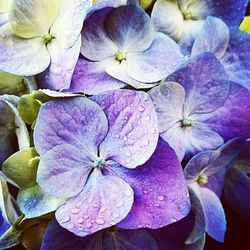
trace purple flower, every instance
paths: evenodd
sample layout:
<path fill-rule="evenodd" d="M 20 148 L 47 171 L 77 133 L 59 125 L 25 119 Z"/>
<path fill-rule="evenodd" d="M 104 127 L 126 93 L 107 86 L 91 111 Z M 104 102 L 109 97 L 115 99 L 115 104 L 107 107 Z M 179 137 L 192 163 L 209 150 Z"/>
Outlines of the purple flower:
<path fill-rule="evenodd" d="M 218 148 L 223 142 L 235 137 L 249 138 L 250 134 L 250 103 L 249 105 L 250 94 L 248 90 L 237 84 L 228 82 L 228 78 L 223 66 L 219 62 L 211 53 L 204 53 L 204 54 L 194 57 L 179 68 L 178 70 L 168 77 L 166 82 L 152 89 L 149 93 L 155 105 L 159 123 L 160 136 L 176 151 L 179 159 L 183 159 L 184 155 L 189 156 L 203 150 Z"/>
<path fill-rule="evenodd" d="M 56 218 L 61 226 L 80 236 L 84 236 L 119 223 L 119 227 L 129 229 L 144 227 L 153 228 L 158 228 L 174 222 L 187 215 L 190 206 L 187 189 L 180 164 L 173 150 L 162 140 L 158 140 L 158 129 L 156 116 L 152 102 L 146 93 L 127 90 L 109 91 L 104 94 L 92 97 L 92 101 L 83 97 L 70 98 L 52 101 L 42 105 L 38 116 L 34 134 L 35 145 L 38 152 L 42 157 L 38 169 L 37 182 L 45 192 L 54 196 L 68 199 L 56 212 Z"/>
<path fill-rule="evenodd" d="M 201 1 L 183 0 L 157 0 L 154 6 L 152 13 L 152 19 L 156 30 L 164 33 L 168 35 L 186 47 L 190 47 L 198 33 L 201 29 L 205 19 L 209 16 L 213 16 L 218 17 L 225 21 L 230 27 L 239 27 L 241 22 L 244 17 L 247 5 L 250 0 L 227 0 L 226 2 L 223 0 L 205 0 Z"/>
<path fill-rule="evenodd" d="M 192 50 L 191 56 L 193 56 L 205 52 L 211 52 L 220 60 L 229 76 L 230 81 L 232 81 L 242 85 L 250 90 L 250 85 L 249 81 L 250 75 L 250 49 L 249 51 L 250 44 L 250 34 L 239 30 L 238 28 L 233 28 L 229 30 L 226 24 L 221 20 L 217 18 L 212 17 L 208 17 L 205 22 L 193 45 Z"/>
<path fill-rule="evenodd" d="M 136 88 L 148 88 L 154 86 L 154 83 L 161 80 L 171 73 L 171 72 L 181 60 L 181 54 L 178 45 L 169 37 L 161 33 L 155 33 L 149 16 L 139 7 L 135 5 L 129 5 L 116 8 L 105 8 L 96 11 L 85 21 L 82 33 L 82 41 L 81 54 L 85 57 L 79 59 L 73 77 L 70 91 L 77 92 L 83 92 L 89 94 L 97 94 L 109 90 L 121 88 L 128 84 Z"/>
<path fill-rule="evenodd" d="M 244 141 L 238 138 L 236 138 L 231 140 L 218 149 L 213 151 L 212 150 L 199 153 L 190 160 L 184 170 L 184 174 L 190 189 L 192 207 L 195 214 L 195 224 L 192 232 L 186 241 L 186 243 L 193 243 L 202 237 L 205 231 L 212 237 L 218 241 L 223 242 L 226 228 L 226 221 L 224 211 L 219 198 L 221 192 L 223 187 L 225 171 L 229 169 L 236 160 Z"/>

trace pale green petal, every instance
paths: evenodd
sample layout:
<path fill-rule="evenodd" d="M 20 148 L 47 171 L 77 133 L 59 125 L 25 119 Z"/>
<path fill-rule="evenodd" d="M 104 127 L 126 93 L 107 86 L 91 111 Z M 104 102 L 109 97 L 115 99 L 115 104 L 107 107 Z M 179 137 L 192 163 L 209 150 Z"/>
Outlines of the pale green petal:
<path fill-rule="evenodd" d="M 240 26 L 240 29 L 246 32 L 250 33 L 250 16 L 247 16 L 247 18 L 246 16 Z"/>
<path fill-rule="evenodd" d="M 54 22 L 57 16 L 57 6 L 53 0 L 16 0 L 12 6 L 10 14 L 10 21 L 13 33 L 18 36 L 24 38 L 30 38 L 40 36 L 44 34 L 48 33 L 51 26 Z"/>
<path fill-rule="evenodd" d="M 15 121 L 14 121 L 16 128 L 15 130 L 18 142 L 19 148 L 21 150 L 25 149 L 30 147 L 30 144 L 29 133 L 26 126 L 19 113 L 16 107 L 11 103 L 7 101 L 4 101 L 10 108 L 14 114 L 15 116 Z"/>
<path fill-rule="evenodd" d="M 11 31 L 9 25 L 5 25 L 1 28 L 0 33 L 0 70 L 11 73 L 17 75 L 28 76 L 37 74 L 42 72 L 49 66 L 50 62 L 50 58 L 45 45 L 41 38 L 27 39 L 21 39 L 15 36 L 12 36 Z"/>
<path fill-rule="evenodd" d="M 55 197 L 53 197 L 44 192 L 39 186 L 40 185 L 35 185 L 33 186 L 19 191 L 17 199 L 17 202 L 21 210 L 25 215 L 26 218 L 34 218 L 48 213 L 54 211 L 61 205 L 66 201 Z"/>
<path fill-rule="evenodd" d="M 5 13 L 9 12 L 11 5 L 11 0 L 0 0 L 0 13 Z"/>
<path fill-rule="evenodd" d="M 91 1 L 87 0 L 83 1 L 84 0 L 61 0 L 59 5 L 59 13 L 57 18 L 51 28 L 50 34 L 57 39 L 60 44 L 62 48 L 69 48 L 73 46 L 79 38 L 83 23 L 83 22 L 88 10 L 91 6 Z"/>
<path fill-rule="evenodd" d="M 39 158 L 35 148 L 30 148 L 20 151 L 19 151 L 9 157 L 2 165 L 2 167 L 4 174 L 17 184 L 20 188 L 24 188 L 32 186 L 36 184 L 36 177 L 37 169 L 39 162 Z"/>

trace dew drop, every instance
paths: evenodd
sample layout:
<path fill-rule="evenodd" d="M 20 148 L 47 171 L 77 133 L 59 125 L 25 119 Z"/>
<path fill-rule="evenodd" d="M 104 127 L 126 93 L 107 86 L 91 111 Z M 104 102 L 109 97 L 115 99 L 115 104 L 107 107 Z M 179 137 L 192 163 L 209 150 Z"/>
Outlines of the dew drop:
<path fill-rule="evenodd" d="M 78 221 L 78 223 L 83 223 L 84 219 L 83 218 L 79 218 Z"/>
<path fill-rule="evenodd" d="M 100 219 L 96 219 L 96 223 L 100 225 L 103 225 L 105 222 L 103 219 L 99 218 Z"/>
<path fill-rule="evenodd" d="M 146 194 L 149 192 L 147 190 L 143 190 L 143 193 Z"/>
<path fill-rule="evenodd" d="M 87 223 L 86 226 L 87 228 L 91 228 L 92 226 L 92 224 L 91 223 Z"/>
<path fill-rule="evenodd" d="M 64 223 L 69 222 L 70 221 L 70 217 L 68 216 L 64 216 L 66 217 L 62 218 L 61 222 Z"/>
<path fill-rule="evenodd" d="M 67 225 L 67 229 L 70 230 L 72 230 L 74 228 L 74 224 L 70 223 L 72 224 Z"/>
<path fill-rule="evenodd" d="M 140 106 L 138 107 L 138 111 L 143 112 L 144 110 L 144 108 Z"/>
<path fill-rule="evenodd" d="M 84 202 L 80 201 L 76 203 L 76 208 L 79 208 L 83 203 Z"/>
<path fill-rule="evenodd" d="M 76 208 L 74 209 L 72 209 L 71 212 L 73 214 L 78 214 L 80 211 L 80 209 Z"/>
<path fill-rule="evenodd" d="M 103 207 L 99 210 L 100 213 L 104 213 L 102 212 L 106 211 L 106 209 L 107 208 Z"/>
<path fill-rule="evenodd" d="M 164 200 L 164 196 L 161 195 L 156 198 L 160 201 L 163 201 Z"/>
<path fill-rule="evenodd" d="M 117 218 L 121 215 L 119 213 L 115 213 L 111 216 L 113 216 L 113 218 Z"/>
<path fill-rule="evenodd" d="M 89 218 L 88 215 L 84 215 L 84 218 L 87 219 Z"/>
<path fill-rule="evenodd" d="M 116 207 L 121 207 L 123 205 L 123 201 L 122 200 L 120 201 L 116 204 L 118 206 Z"/>

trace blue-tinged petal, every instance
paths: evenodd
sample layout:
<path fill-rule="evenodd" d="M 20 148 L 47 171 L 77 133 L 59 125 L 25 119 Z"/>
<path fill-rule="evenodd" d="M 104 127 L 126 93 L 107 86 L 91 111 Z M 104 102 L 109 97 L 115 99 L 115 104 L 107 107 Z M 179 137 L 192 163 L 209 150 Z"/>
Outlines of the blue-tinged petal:
<path fill-rule="evenodd" d="M 161 33 L 156 33 L 155 37 L 152 43 L 149 48 L 145 51 L 134 53 L 128 53 L 126 57 L 127 63 L 127 72 L 130 77 L 138 81 L 143 82 L 156 82 L 165 78 L 176 68 L 181 61 L 182 56 L 180 50 L 179 45 L 175 43 L 172 39 L 165 35 Z"/>
<path fill-rule="evenodd" d="M 58 208 L 56 212 L 56 218 L 60 225 L 77 235 L 83 237 L 96 232 L 102 229 L 115 225 L 127 216 L 132 206 L 134 197 L 132 188 L 123 180 L 114 176 L 103 176 L 100 170 L 95 169 L 90 175 L 86 184 L 81 193 L 74 197 L 67 200 L 65 204 Z"/>
<path fill-rule="evenodd" d="M 62 249 L 87 250 L 103 250 L 101 249 L 114 250 L 123 249 L 125 248 L 131 250 L 158 250 L 157 245 L 152 236 L 147 231 L 143 229 L 135 230 L 123 230 L 118 228 L 114 228 L 103 230 L 83 238 L 78 237 L 66 230 L 58 224 L 56 220 L 52 220 L 44 237 L 41 249 L 44 250 L 58 250 Z"/>
<path fill-rule="evenodd" d="M 180 122 L 176 123 L 167 130 L 161 133 L 160 135 L 164 140 L 168 142 L 170 146 L 174 149 L 179 159 L 182 160 L 185 154 L 188 158 L 192 156 L 201 151 L 209 149 L 213 149 L 217 148 L 223 144 L 223 140 L 222 137 L 211 129 L 204 123 L 194 122 L 192 126 L 183 128 Z"/>
<path fill-rule="evenodd" d="M 7 23 L 9 20 L 9 14 L 7 13 L 0 13 L 0 27 Z"/>
<path fill-rule="evenodd" d="M 134 52 L 143 51 L 149 48 L 149 47 L 153 41 L 154 36 L 154 32 L 153 25 L 151 22 L 150 18 L 143 9 L 135 5 L 128 5 L 126 6 L 121 6 L 113 10 L 106 18 L 105 25 L 108 35 L 112 41 L 114 41 L 123 52 Z"/>
<path fill-rule="evenodd" d="M 117 225 L 119 227 L 129 229 L 134 229 L 142 227 L 156 229 L 162 227 L 180 220 L 188 214 L 190 209 L 190 204 L 188 192 L 182 169 L 179 161 L 175 153 L 163 139 L 159 139 L 157 147 L 151 158 L 143 165 L 131 170 L 119 166 L 112 168 L 116 175 L 120 177 L 130 184 L 134 192 L 134 202 L 131 210 L 127 217 Z"/>
<path fill-rule="evenodd" d="M 60 205 L 64 203 L 64 200 L 51 196 L 44 192 L 39 186 L 40 185 L 36 185 L 20 190 L 17 197 L 17 203 L 20 209 L 25 216 L 25 218 L 35 218 L 56 210 Z"/>
<path fill-rule="evenodd" d="M 200 54 L 204 52 L 212 52 L 218 59 L 222 58 L 226 51 L 228 46 L 230 33 L 229 34 L 229 30 L 227 26 L 223 21 L 218 18 L 212 17 L 207 17 L 204 24 L 193 45 L 192 50 L 192 56 L 194 56 Z"/>
<path fill-rule="evenodd" d="M 184 174 L 187 181 L 191 183 L 197 180 L 200 175 L 204 175 L 208 177 L 213 175 L 222 170 L 232 167 L 236 160 L 242 146 L 244 142 L 242 139 L 236 138 L 229 141 L 218 149 L 216 150 L 210 150 L 201 152 L 196 155 L 189 161 L 184 170 Z"/>
<path fill-rule="evenodd" d="M 77 148 L 68 144 L 67 144 L 57 146 L 50 150 L 42 156 L 38 167 L 37 176 L 37 182 L 44 191 L 49 194 L 56 197 L 67 198 L 76 195 L 81 192 L 87 180 L 88 176 L 91 171 L 92 167 L 92 162 L 88 159 L 89 155 L 84 155 L 84 151 Z M 70 185 L 65 185 L 65 182 L 70 182 Z"/>
<path fill-rule="evenodd" d="M 51 61 L 48 69 L 44 72 L 38 76 L 39 87 L 58 90 L 68 89 L 70 85 L 71 79 L 79 56 L 81 43 L 81 38 L 79 37 L 75 44 L 70 48 L 66 49 L 66 48 L 61 47 L 57 39 L 53 39 L 48 45 L 47 48 L 50 55 Z"/>
<path fill-rule="evenodd" d="M 121 62 L 120 62 L 114 59 L 116 58 L 111 57 L 104 60 L 103 63 L 105 67 L 105 71 L 106 71 L 108 75 L 117 79 L 132 86 L 137 89 L 149 88 L 154 86 L 157 84 L 155 83 L 144 83 L 136 80 L 129 76 L 127 72 L 127 62 L 128 61 L 124 60 Z"/>
<path fill-rule="evenodd" d="M 103 92 L 107 91 L 121 88 L 126 86 L 127 84 L 120 81 L 108 75 L 105 71 L 105 62 L 95 62 L 89 61 L 86 59 L 79 59 L 76 66 L 72 79 L 71 85 L 69 89 L 70 91 L 75 93 L 78 92 L 82 92 L 90 95 L 103 93 Z"/>
<path fill-rule="evenodd" d="M 91 4 L 90 0 L 65 0 L 63 1 L 57 1 L 58 9 L 58 14 L 53 24 L 50 29 L 50 34 L 57 39 L 60 46 L 64 49 L 70 49 L 76 42 L 79 38 L 83 23 L 84 19 Z"/>
<path fill-rule="evenodd" d="M 227 0 L 227 2 L 224 1 L 226 0 L 209 0 L 211 1 L 206 1 L 208 5 L 208 15 L 218 17 L 224 21 L 230 26 L 235 26 L 239 27 L 239 26 L 243 19 L 245 15 L 246 10 L 249 0 Z"/>
<path fill-rule="evenodd" d="M 205 233 L 202 237 L 193 243 L 186 245 L 181 249 L 183 250 L 203 250 L 205 245 Z"/>
<path fill-rule="evenodd" d="M 103 109 L 108 119 L 109 125 L 109 130 L 106 137 L 100 146 L 100 156 L 105 159 L 111 159 L 119 163 L 123 166 L 129 168 L 134 168 L 146 162 L 150 157 L 156 148 L 158 139 L 158 127 L 156 114 L 151 100 L 147 93 L 129 90 L 117 90 L 115 91 L 110 91 L 106 93 L 95 96 L 93 98 Z"/>
<path fill-rule="evenodd" d="M 250 77 L 250 49 L 249 51 L 250 43 L 250 34 L 247 33 L 239 30 L 235 28 L 230 30 L 230 36 L 229 45 L 227 50 L 224 56 L 221 60 L 221 61 L 225 68 L 229 76 L 230 80 L 242 85 L 250 90 L 250 85 L 249 81 Z"/>
<path fill-rule="evenodd" d="M 153 102 L 157 115 L 159 127 L 159 132 L 161 133 L 167 130 L 173 126 L 177 121 L 182 120 L 183 116 L 182 114 L 184 102 L 185 100 L 185 91 L 183 87 L 179 84 L 175 82 L 165 82 L 153 88 L 148 92 L 150 96 L 150 97 Z"/>
<path fill-rule="evenodd" d="M 88 99 L 83 97 L 72 97 L 74 98 L 59 99 L 43 104 L 40 109 L 36 123 L 34 135 L 35 146 L 39 154 L 43 154 L 57 145 L 66 144 L 70 144 L 81 149 L 82 153 L 89 157 L 96 156 L 98 146 L 107 133 L 108 125 L 107 119 L 100 106 Z"/>
<path fill-rule="evenodd" d="M 113 8 L 104 8 L 95 12 L 89 17 L 87 19 L 84 24 L 82 32 L 82 41 L 81 54 L 85 57 L 93 61 L 99 61 L 112 56 L 114 57 L 119 48 L 108 36 L 107 32 L 104 26 L 105 21 L 109 13 L 112 12 Z"/>
<path fill-rule="evenodd" d="M 235 168 L 231 168 L 233 169 L 230 169 L 226 177 L 225 182 L 225 186 L 223 192 L 223 200 L 228 206 L 232 207 L 235 211 L 248 218 L 250 218 L 250 198 L 249 200 L 250 194 L 250 178 L 243 172 Z"/>
<path fill-rule="evenodd" d="M 154 5 L 151 16 L 156 31 L 163 32 L 163 33 L 168 35 L 177 41 L 179 41 L 182 35 L 184 22 L 183 17 L 183 15 L 179 9 L 177 1 L 158 0 Z"/>
<path fill-rule="evenodd" d="M 230 83 L 228 79 L 227 75 L 223 67 L 213 54 L 209 53 L 204 53 L 189 60 L 184 64 L 171 75 L 166 79 L 171 81 L 175 81 L 179 83 L 184 87 L 186 94 L 185 110 L 188 114 L 193 113 L 205 113 L 210 112 L 215 110 L 219 107 L 223 105 L 228 95 L 230 87 Z M 209 74 L 209 78 L 207 77 Z"/>
<path fill-rule="evenodd" d="M 206 188 L 202 187 L 198 187 L 198 185 L 193 189 L 200 200 L 204 212 L 206 225 L 206 231 L 211 237 L 220 242 L 223 242 L 224 240 L 225 233 L 226 229 L 226 220 L 224 210 L 220 201 L 220 200 L 216 194 L 210 190 Z"/>
<path fill-rule="evenodd" d="M 3 71 L 18 75 L 25 75 L 25 76 L 38 74 L 45 70 L 49 66 L 50 58 L 46 48 L 45 44 L 41 42 L 41 38 L 26 39 L 22 39 L 12 35 L 9 24 L 7 24 L 1 28 L 0 33 L 0 55 L 1 53 L 0 62 L 0 70 Z"/>
<path fill-rule="evenodd" d="M 207 114 L 202 115 L 199 117 L 205 121 L 209 126 L 212 129 L 222 136 L 225 141 L 235 137 L 250 138 L 250 101 L 250 91 L 243 87 L 235 83 L 231 83 L 230 92 L 226 101 L 223 106 L 222 106 L 214 112 Z"/>
<path fill-rule="evenodd" d="M 191 203 L 192 208 L 191 211 L 194 216 L 194 222 L 192 230 L 185 241 L 185 244 L 190 244 L 194 243 L 202 237 L 204 236 L 206 223 L 205 222 L 205 216 L 203 210 L 202 205 L 199 199 L 195 193 L 192 189 L 193 188 L 189 188 L 189 191 Z"/>

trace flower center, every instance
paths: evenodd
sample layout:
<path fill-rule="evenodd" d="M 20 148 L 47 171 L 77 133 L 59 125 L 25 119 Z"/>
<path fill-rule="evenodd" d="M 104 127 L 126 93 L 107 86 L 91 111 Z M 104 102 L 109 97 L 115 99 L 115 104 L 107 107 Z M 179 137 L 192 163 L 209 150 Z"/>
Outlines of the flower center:
<path fill-rule="evenodd" d="M 193 123 L 193 120 L 189 117 L 184 117 L 182 121 L 181 120 L 182 127 L 191 127 Z"/>
<path fill-rule="evenodd" d="M 199 184 L 206 184 L 208 181 L 208 177 L 205 175 L 201 175 L 197 178 L 199 179 L 197 180 Z"/>
<path fill-rule="evenodd" d="M 118 50 L 115 55 L 115 59 L 120 62 L 121 62 L 121 61 L 126 59 L 126 57 L 125 53 L 121 52 L 123 51 Z"/>
<path fill-rule="evenodd" d="M 44 42 L 46 44 L 50 42 L 51 42 L 51 41 L 53 37 L 48 33 L 46 33 L 42 35 L 42 39 Z"/>
<path fill-rule="evenodd" d="M 185 11 L 184 13 L 183 11 L 183 16 L 185 20 L 191 20 L 193 18 L 192 14 L 193 13 L 189 11 Z"/>
<path fill-rule="evenodd" d="M 19 81 L 17 88 L 19 92 L 23 92 L 27 90 L 27 83 L 26 85 L 24 78 L 20 83 Z"/>
<path fill-rule="evenodd" d="M 106 163 L 106 161 L 99 157 L 94 161 L 93 166 L 94 168 L 103 169 L 105 167 Z"/>

